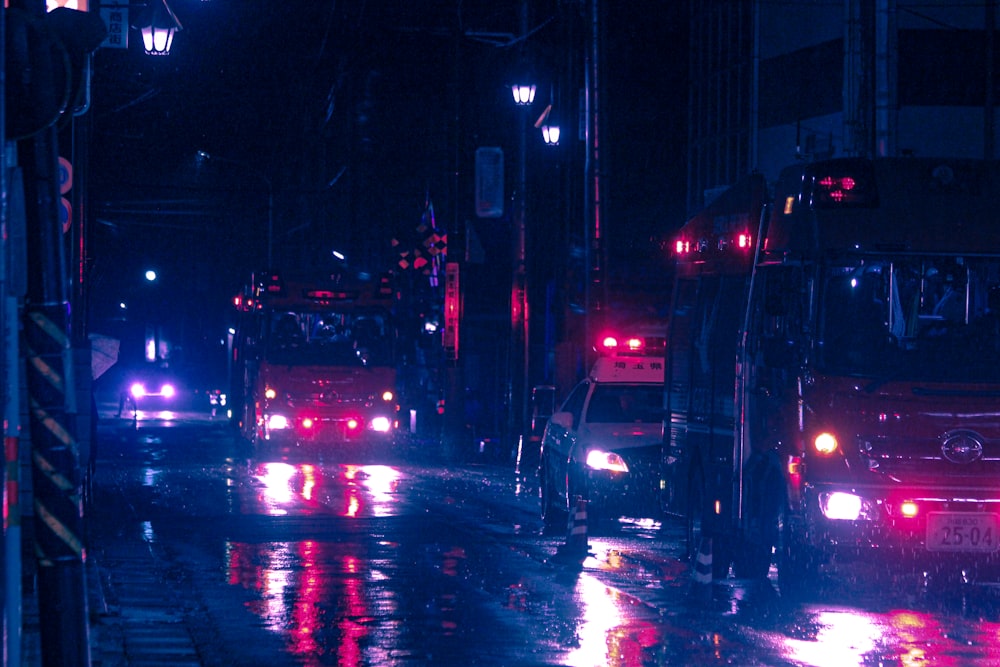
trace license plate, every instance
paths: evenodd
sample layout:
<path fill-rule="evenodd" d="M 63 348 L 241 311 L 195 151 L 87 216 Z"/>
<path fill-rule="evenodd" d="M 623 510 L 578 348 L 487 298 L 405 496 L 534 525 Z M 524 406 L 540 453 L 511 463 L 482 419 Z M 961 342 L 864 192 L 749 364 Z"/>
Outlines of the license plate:
<path fill-rule="evenodd" d="M 932 512 L 928 514 L 926 544 L 928 551 L 967 552 L 995 552 L 1000 544 L 1000 523 L 996 514 L 988 513 Z"/>

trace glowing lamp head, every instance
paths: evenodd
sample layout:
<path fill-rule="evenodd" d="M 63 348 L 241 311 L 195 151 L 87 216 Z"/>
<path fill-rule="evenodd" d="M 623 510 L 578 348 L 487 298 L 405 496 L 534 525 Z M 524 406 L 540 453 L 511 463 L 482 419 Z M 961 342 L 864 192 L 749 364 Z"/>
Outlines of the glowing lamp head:
<path fill-rule="evenodd" d="M 271 387 L 267 387 L 264 393 L 266 399 L 272 399 L 276 398 L 277 394 L 276 390 Z"/>
<path fill-rule="evenodd" d="M 351 418 L 347 420 L 346 425 L 349 430 L 355 430 L 360 426 L 360 422 L 357 419 Z"/>

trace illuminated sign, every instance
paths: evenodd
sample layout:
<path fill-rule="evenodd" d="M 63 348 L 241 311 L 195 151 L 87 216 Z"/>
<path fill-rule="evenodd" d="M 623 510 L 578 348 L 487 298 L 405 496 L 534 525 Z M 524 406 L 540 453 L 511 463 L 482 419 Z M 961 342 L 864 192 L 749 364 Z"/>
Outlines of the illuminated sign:
<path fill-rule="evenodd" d="M 57 8 L 63 7 L 65 8 L 83 11 L 89 11 L 89 0 L 46 0 L 46 7 L 47 11 L 51 11 Z"/>

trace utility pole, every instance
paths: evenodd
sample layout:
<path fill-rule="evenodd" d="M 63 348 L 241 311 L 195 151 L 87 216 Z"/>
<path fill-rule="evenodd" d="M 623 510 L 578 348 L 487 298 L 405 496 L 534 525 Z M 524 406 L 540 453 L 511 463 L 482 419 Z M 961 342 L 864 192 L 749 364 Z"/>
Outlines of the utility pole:
<path fill-rule="evenodd" d="M 32 523 L 43 657 L 45 667 L 90 666 L 89 626 L 85 583 L 80 443 L 76 436 L 81 407 L 73 356 L 66 240 L 60 220 L 60 188 L 57 120 L 70 112 L 69 101 L 57 95 L 56 73 L 65 66 L 52 50 L 49 33 L 53 34 L 73 65 L 78 86 L 83 59 L 104 39 L 104 23 L 82 12 L 61 8 L 47 15 L 43 0 L 12 0 L 5 14 L 19 17 L 20 24 L 10 31 L 14 61 L 19 62 L 15 111 L 22 122 L 21 136 L 16 137 L 17 163 L 23 174 L 23 217 L 26 233 L 25 256 L 8 253 L 12 265 L 20 261 L 27 273 L 23 312 L 23 350 L 18 356 L 18 366 L 23 360 L 27 389 L 27 409 L 31 448 L 34 519 Z"/>
<path fill-rule="evenodd" d="M 606 255 L 606 244 L 602 222 L 604 193 L 601 188 L 602 165 L 600 151 L 600 136 L 603 123 L 600 110 L 603 82 L 600 77 L 602 53 L 602 26 L 599 0 L 590 0 L 588 43 L 585 61 L 586 146 L 585 175 L 586 245 L 585 249 L 586 257 L 585 335 L 584 346 L 586 363 L 585 367 L 589 369 L 593 361 L 591 351 L 596 332 L 603 323 L 607 301 L 607 288 L 605 272 Z"/>

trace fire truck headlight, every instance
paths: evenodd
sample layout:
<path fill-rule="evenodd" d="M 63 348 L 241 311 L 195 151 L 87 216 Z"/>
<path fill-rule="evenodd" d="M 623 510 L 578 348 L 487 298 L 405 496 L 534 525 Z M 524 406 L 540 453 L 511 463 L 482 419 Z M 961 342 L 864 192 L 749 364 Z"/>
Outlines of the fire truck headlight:
<path fill-rule="evenodd" d="M 276 398 L 277 394 L 276 390 L 271 387 L 267 387 L 264 393 L 266 399 L 272 399 Z"/>
<path fill-rule="evenodd" d="M 172 398 L 175 394 L 175 389 L 172 385 L 168 384 L 164 384 L 161 388 L 160 395 L 165 398 Z"/>
<path fill-rule="evenodd" d="M 394 400 L 394 396 L 393 391 L 387 390 L 382 393 L 381 397 L 384 402 L 390 402 Z"/>
<path fill-rule="evenodd" d="M 348 429 L 353 431 L 358 428 L 360 424 L 358 420 L 353 418 L 351 418 L 346 421 L 346 425 Z"/>
<path fill-rule="evenodd" d="M 140 383 L 135 383 L 131 385 L 130 390 L 132 397 L 139 398 L 143 397 L 146 393 L 144 385 Z"/>
<path fill-rule="evenodd" d="M 861 517 L 863 503 L 861 497 L 853 494 L 841 492 L 832 492 L 820 494 L 820 507 L 825 517 L 829 519 L 842 520 L 856 520 Z"/>
<path fill-rule="evenodd" d="M 288 419 L 283 415 L 276 414 L 268 416 L 268 428 L 272 430 L 281 430 L 288 429 L 290 425 Z"/>
<path fill-rule="evenodd" d="M 828 432 L 824 432 L 817 435 L 814 440 L 813 445 L 816 452 L 822 455 L 831 455 L 837 450 L 838 444 L 836 436 Z"/>
<path fill-rule="evenodd" d="M 599 450 L 592 450 L 587 454 L 586 463 L 589 468 L 596 470 L 605 470 L 615 472 L 628 472 L 628 467 L 624 461 L 618 454 L 611 452 L 606 452 Z"/>
<path fill-rule="evenodd" d="M 370 426 L 373 431 L 384 433 L 389 431 L 391 426 L 390 420 L 386 417 L 379 416 L 372 419 L 370 423 Z"/>

